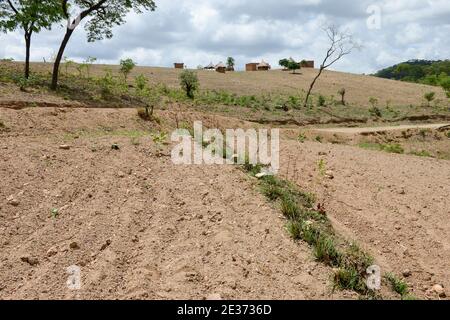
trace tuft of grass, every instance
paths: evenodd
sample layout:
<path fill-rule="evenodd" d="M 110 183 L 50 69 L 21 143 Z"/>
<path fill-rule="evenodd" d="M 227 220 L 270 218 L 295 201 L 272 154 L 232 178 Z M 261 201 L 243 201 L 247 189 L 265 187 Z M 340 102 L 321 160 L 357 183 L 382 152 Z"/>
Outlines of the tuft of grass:
<path fill-rule="evenodd" d="M 287 181 L 274 176 L 266 176 L 259 180 L 261 192 L 271 201 L 279 203 L 281 212 L 287 220 L 286 228 L 291 237 L 295 240 L 303 240 L 311 246 L 316 260 L 324 263 L 329 266 L 338 268 L 334 281 L 335 288 L 348 289 L 353 290 L 365 296 L 369 296 L 373 292 L 368 289 L 365 280 L 367 267 L 373 264 L 373 258 L 362 250 L 355 244 L 340 238 L 334 231 L 331 223 L 325 213 L 317 211 L 313 209 L 316 201 L 315 196 L 309 193 L 300 191 L 296 186 Z M 251 175 L 254 167 L 247 165 L 246 169 Z"/>
<path fill-rule="evenodd" d="M 399 294 L 402 298 L 405 297 L 409 296 L 409 291 L 407 283 L 396 276 L 395 274 L 391 273 L 387 273 L 385 276 L 386 279 L 390 284 L 393 290 L 394 291 Z"/>
<path fill-rule="evenodd" d="M 384 151 L 390 153 L 404 154 L 404 150 L 403 147 L 399 144 L 395 143 L 389 144 L 384 144 L 367 142 L 363 142 L 358 145 L 360 148 L 379 151 Z"/>
<path fill-rule="evenodd" d="M 300 132 L 297 139 L 300 143 L 304 143 L 306 140 L 307 139 L 305 134 L 301 132 L 301 134 Z"/>
<path fill-rule="evenodd" d="M 428 152 L 429 151 L 423 150 L 421 151 L 411 151 L 410 154 L 413 155 L 421 157 L 433 157 L 433 155 Z"/>

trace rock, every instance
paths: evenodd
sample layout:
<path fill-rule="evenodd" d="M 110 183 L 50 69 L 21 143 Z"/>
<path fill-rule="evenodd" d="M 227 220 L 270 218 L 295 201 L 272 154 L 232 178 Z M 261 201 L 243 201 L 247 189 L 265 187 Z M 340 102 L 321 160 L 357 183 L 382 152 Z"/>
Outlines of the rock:
<path fill-rule="evenodd" d="M 21 260 L 22 261 L 27 263 L 32 266 L 37 266 L 35 265 L 39 264 L 39 260 L 36 258 L 32 257 L 28 255 L 25 255 L 20 258 Z"/>
<path fill-rule="evenodd" d="M 409 270 L 404 270 L 406 271 L 403 271 L 402 275 L 406 278 L 411 276 L 412 274 L 413 273 Z"/>
<path fill-rule="evenodd" d="M 117 173 L 118 177 L 122 178 L 125 177 L 125 173 L 121 171 L 120 171 Z"/>
<path fill-rule="evenodd" d="M 118 144 L 113 144 L 111 147 L 112 150 L 120 150 L 120 148 Z"/>
<path fill-rule="evenodd" d="M 255 177 L 259 179 L 264 177 L 268 175 L 266 174 L 268 173 L 262 172 L 255 175 Z"/>
<path fill-rule="evenodd" d="M 47 251 L 47 257 L 51 257 L 57 254 L 58 252 L 56 248 L 53 247 L 51 248 Z"/>
<path fill-rule="evenodd" d="M 78 243 L 74 241 L 75 242 L 71 242 L 69 246 L 71 248 L 69 249 L 77 250 L 75 249 L 80 249 L 79 245 Z"/>
<path fill-rule="evenodd" d="M 329 170 L 330 171 L 326 171 L 325 176 L 326 174 L 326 177 L 330 179 L 334 179 L 334 174 L 333 172 Z"/>
<path fill-rule="evenodd" d="M 59 149 L 64 150 L 70 150 L 71 147 L 68 145 L 61 145 L 60 144 Z"/>
<path fill-rule="evenodd" d="M 445 298 L 446 296 L 444 289 L 441 285 L 437 284 L 433 286 L 432 291 L 438 294 L 440 298 Z"/>
<path fill-rule="evenodd" d="M 7 203 L 10 205 L 14 206 L 18 206 L 20 204 L 19 200 L 14 197 L 15 196 L 11 196 L 7 198 Z"/>
<path fill-rule="evenodd" d="M 222 298 L 220 294 L 211 294 L 207 296 L 206 299 L 206 300 L 215 301 L 222 300 Z"/>
<path fill-rule="evenodd" d="M 105 240 L 107 241 L 101 246 L 100 251 L 102 251 L 106 249 L 108 247 L 109 247 L 112 242 L 112 241 L 108 239 L 109 240 Z"/>

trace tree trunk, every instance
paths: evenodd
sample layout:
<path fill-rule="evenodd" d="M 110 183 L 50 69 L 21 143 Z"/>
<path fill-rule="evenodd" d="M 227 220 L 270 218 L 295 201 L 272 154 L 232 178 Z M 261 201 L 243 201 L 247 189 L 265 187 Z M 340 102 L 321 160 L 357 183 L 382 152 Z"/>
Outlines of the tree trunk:
<path fill-rule="evenodd" d="M 52 90 L 56 90 L 57 89 L 59 73 L 59 69 L 62 58 L 66 47 L 74 30 L 70 29 L 67 29 L 63 40 L 61 44 L 56 58 L 54 64 L 53 71 L 51 88 Z"/>
<path fill-rule="evenodd" d="M 29 79 L 30 73 L 30 54 L 31 40 L 32 32 L 28 32 L 30 33 L 25 33 L 26 52 L 25 63 L 25 69 L 24 71 L 26 80 L 27 79 Z"/>
<path fill-rule="evenodd" d="M 323 72 L 324 68 L 321 67 L 317 76 L 316 76 L 311 84 L 306 97 L 304 104 L 304 108 L 308 107 L 307 106 L 308 101 L 315 84 L 317 80 Z"/>

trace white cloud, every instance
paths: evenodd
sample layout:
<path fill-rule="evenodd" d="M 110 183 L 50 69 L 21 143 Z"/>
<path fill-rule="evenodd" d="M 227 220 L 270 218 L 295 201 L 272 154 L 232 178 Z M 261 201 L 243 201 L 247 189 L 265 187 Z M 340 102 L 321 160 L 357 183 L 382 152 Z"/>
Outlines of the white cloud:
<path fill-rule="evenodd" d="M 281 58 L 292 56 L 297 59 L 315 59 L 319 65 L 328 42 L 320 27 L 327 23 L 333 23 L 342 26 L 351 31 L 364 45 L 362 52 L 355 52 L 333 67 L 338 70 L 362 73 L 368 73 L 389 65 L 413 58 L 446 59 L 450 58 L 450 6 L 448 0 L 339 0 L 184 0 L 180 1 L 166 0 L 156 0 L 158 7 L 156 11 L 143 14 L 130 13 L 126 24 L 114 29 L 114 39 L 88 44 L 83 29 L 76 30 L 67 48 L 65 55 L 80 61 L 88 56 L 96 56 L 100 62 L 116 62 L 123 57 L 131 57 L 141 65 L 171 66 L 174 61 L 182 61 L 191 67 L 226 60 L 226 56 L 234 56 L 241 70 L 246 62 L 264 59 L 276 66 Z M 41 33 L 33 38 L 32 59 L 40 61 L 56 52 L 63 35 L 63 30 L 56 28 L 52 31 Z M 0 56 L 12 57 L 18 60 L 24 58 L 23 40 L 21 34 L 17 32 L 1 36 Z M 381 8 L 382 27 L 378 30 L 369 30 L 366 25 L 367 9 L 370 5 L 377 5 Z"/>

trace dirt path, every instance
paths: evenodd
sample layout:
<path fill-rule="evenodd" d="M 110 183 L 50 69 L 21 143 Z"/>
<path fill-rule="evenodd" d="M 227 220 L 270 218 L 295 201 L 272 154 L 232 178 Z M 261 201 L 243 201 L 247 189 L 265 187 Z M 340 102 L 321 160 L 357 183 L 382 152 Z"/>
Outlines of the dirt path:
<path fill-rule="evenodd" d="M 147 137 L 132 139 L 123 130 L 142 130 L 142 126 L 135 120 L 135 110 L 58 110 L 28 109 L 18 111 L 0 108 L 0 115 L 11 130 L 0 135 L 0 299 L 202 299 L 212 296 L 233 299 L 309 299 L 354 298 L 353 294 L 339 293 L 331 294 L 330 282 L 331 270 L 314 261 L 310 248 L 302 243 L 296 244 L 289 237 L 277 209 L 271 207 L 255 188 L 247 175 L 232 167 L 218 167 L 174 166 L 168 157 L 157 157 L 154 143 Z M 73 265 L 81 266 L 82 286 L 80 291 L 68 291 L 66 268 Z M 96 130 L 108 124 L 107 134 L 101 136 Z M 63 143 L 71 144 L 70 150 L 62 150 L 57 147 Z M 121 150 L 111 150 L 112 143 L 118 143 Z M 52 218 L 51 209 L 58 209 L 56 218 Z M 7 198 L 11 196 L 17 201 L 15 205 Z M 73 133 L 84 130 L 78 137 Z"/>
<path fill-rule="evenodd" d="M 398 130 L 421 129 L 438 129 L 445 126 L 449 126 L 450 123 L 443 123 L 441 124 L 426 124 L 408 125 L 388 126 L 378 127 L 356 128 L 326 128 L 314 129 L 314 131 L 321 132 L 334 133 L 355 134 L 359 134 L 377 132 L 394 131 Z"/>

